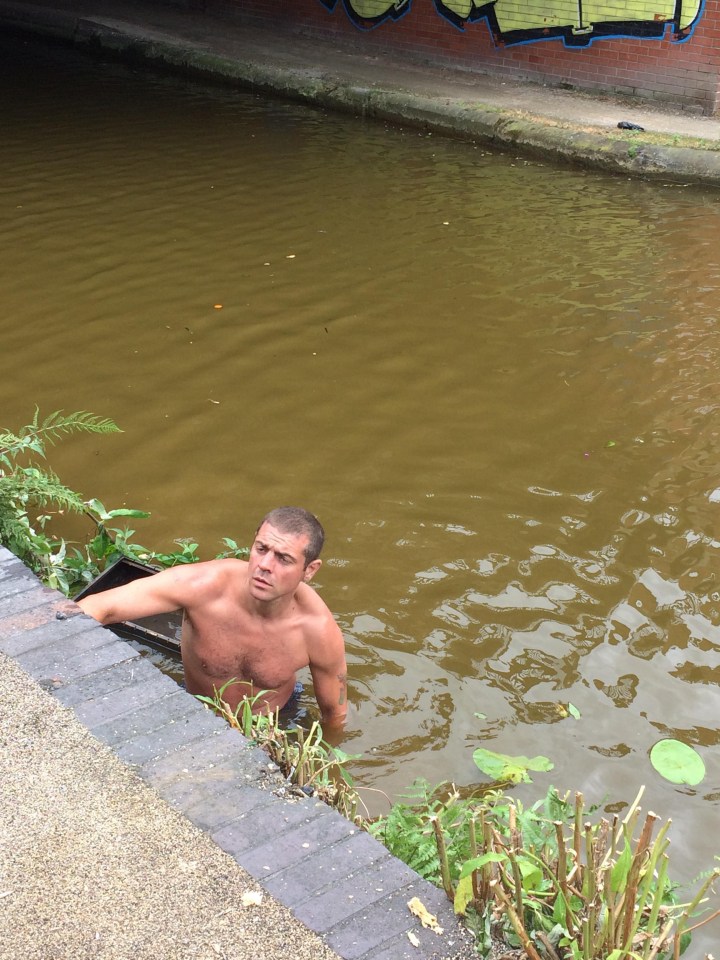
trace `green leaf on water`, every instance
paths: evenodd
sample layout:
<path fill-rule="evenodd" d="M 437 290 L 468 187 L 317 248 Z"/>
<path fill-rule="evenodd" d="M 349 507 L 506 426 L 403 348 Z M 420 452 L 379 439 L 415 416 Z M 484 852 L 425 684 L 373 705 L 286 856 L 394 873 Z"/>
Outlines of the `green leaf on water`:
<path fill-rule="evenodd" d="M 580 719 L 581 715 L 579 710 L 576 706 L 571 703 L 568 703 L 568 711 L 575 720 Z"/>
<path fill-rule="evenodd" d="M 674 739 L 664 739 L 657 742 L 652 748 L 650 754 L 650 760 L 655 770 L 663 777 L 673 783 L 695 786 L 705 778 L 705 763 L 695 749 L 682 742 Z"/>
<path fill-rule="evenodd" d="M 498 753 L 481 748 L 477 748 L 473 754 L 473 759 L 478 768 L 494 780 L 514 783 L 525 782 L 532 782 L 527 771 L 548 771 L 553 769 L 554 765 L 547 757 L 541 756 L 530 758 L 523 756 L 511 756 Z"/>

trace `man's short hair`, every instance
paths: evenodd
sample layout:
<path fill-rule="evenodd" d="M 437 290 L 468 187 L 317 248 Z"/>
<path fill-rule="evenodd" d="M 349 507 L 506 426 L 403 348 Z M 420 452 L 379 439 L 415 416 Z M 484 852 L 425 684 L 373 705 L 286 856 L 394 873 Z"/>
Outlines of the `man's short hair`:
<path fill-rule="evenodd" d="M 269 523 L 281 532 L 288 534 L 308 536 L 308 543 L 304 549 L 305 561 L 305 566 L 317 559 L 321 552 L 324 542 L 324 530 L 316 516 L 303 508 L 286 506 L 273 509 L 264 517 L 259 526 L 256 534 L 265 523 Z"/>

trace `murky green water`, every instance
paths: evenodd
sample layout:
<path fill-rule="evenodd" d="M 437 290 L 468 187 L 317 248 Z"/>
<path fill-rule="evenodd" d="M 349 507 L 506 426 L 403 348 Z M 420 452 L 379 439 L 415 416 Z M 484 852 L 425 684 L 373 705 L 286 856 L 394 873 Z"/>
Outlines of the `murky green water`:
<path fill-rule="evenodd" d="M 354 714 L 344 747 L 363 756 L 354 766 L 358 782 L 395 795 L 418 776 L 469 785 L 481 779 L 471 759 L 474 747 L 553 758 L 556 768 L 520 794 L 530 799 L 554 785 L 583 790 L 591 800 L 631 801 L 645 783 L 645 808 L 673 818 L 673 859 L 686 877 L 710 866 L 719 797 L 720 557 L 719 424 L 720 195 L 545 166 L 457 143 L 76 58 L 71 52 L 13 40 L 0 49 L 1 421 L 12 428 L 28 421 L 34 409 L 86 409 L 115 418 L 125 431 L 119 437 L 76 439 L 55 450 L 52 462 L 68 483 L 115 506 L 125 503 L 153 511 L 137 538 L 159 548 L 182 536 L 196 537 L 209 557 L 227 534 L 245 543 L 265 510 L 290 501 L 318 512 L 330 535 L 320 588 L 347 635 Z M 667 735 L 697 746 L 707 765 L 707 779 L 696 789 L 671 786 L 652 771 L 647 752 Z M 570 702 L 580 710 L 580 720 L 562 716 Z"/>

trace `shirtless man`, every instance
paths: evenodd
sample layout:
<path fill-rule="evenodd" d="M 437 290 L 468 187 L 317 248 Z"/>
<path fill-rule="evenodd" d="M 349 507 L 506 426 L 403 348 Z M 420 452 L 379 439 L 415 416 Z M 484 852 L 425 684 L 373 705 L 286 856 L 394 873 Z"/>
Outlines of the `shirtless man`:
<path fill-rule="evenodd" d="M 325 534 L 317 518 L 301 508 L 283 507 L 269 512 L 258 528 L 247 562 L 230 558 L 174 567 L 123 586 L 89 596 L 78 603 L 85 613 L 106 624 L 183 609 L 181 648 L 186 687 L 190 693 L 211 696 L 229 680 L 241 681 L 229 685 L 222 696 L 234 711 L 243 698 L 263 692 L 255 711 L 283 707 L 293 694 L 297 671 L 309 665 L 324 727 L 341 727 L 346 717 L 346 666 L 343 636 L 325 603 L 308 584 L 323 562 L 319 558 Z"/>

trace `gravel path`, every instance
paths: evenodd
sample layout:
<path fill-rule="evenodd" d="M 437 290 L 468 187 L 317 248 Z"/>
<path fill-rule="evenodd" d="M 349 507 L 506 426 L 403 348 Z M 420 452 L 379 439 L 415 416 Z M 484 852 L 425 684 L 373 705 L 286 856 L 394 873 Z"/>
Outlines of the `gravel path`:
<path fill-rule="evenodd" d="M 0 959 L 5 960 L 77 960 L 81 958 L 180 960 L 185 958 L 251 960 L 282 956 L 292 960 L 332 960 L 337 956 L 257 885 L 250 876 L 198 829 L 171 808 L 80 724 L 69 709 L 62 707 L 11 660 L 0 653 Z"/>

